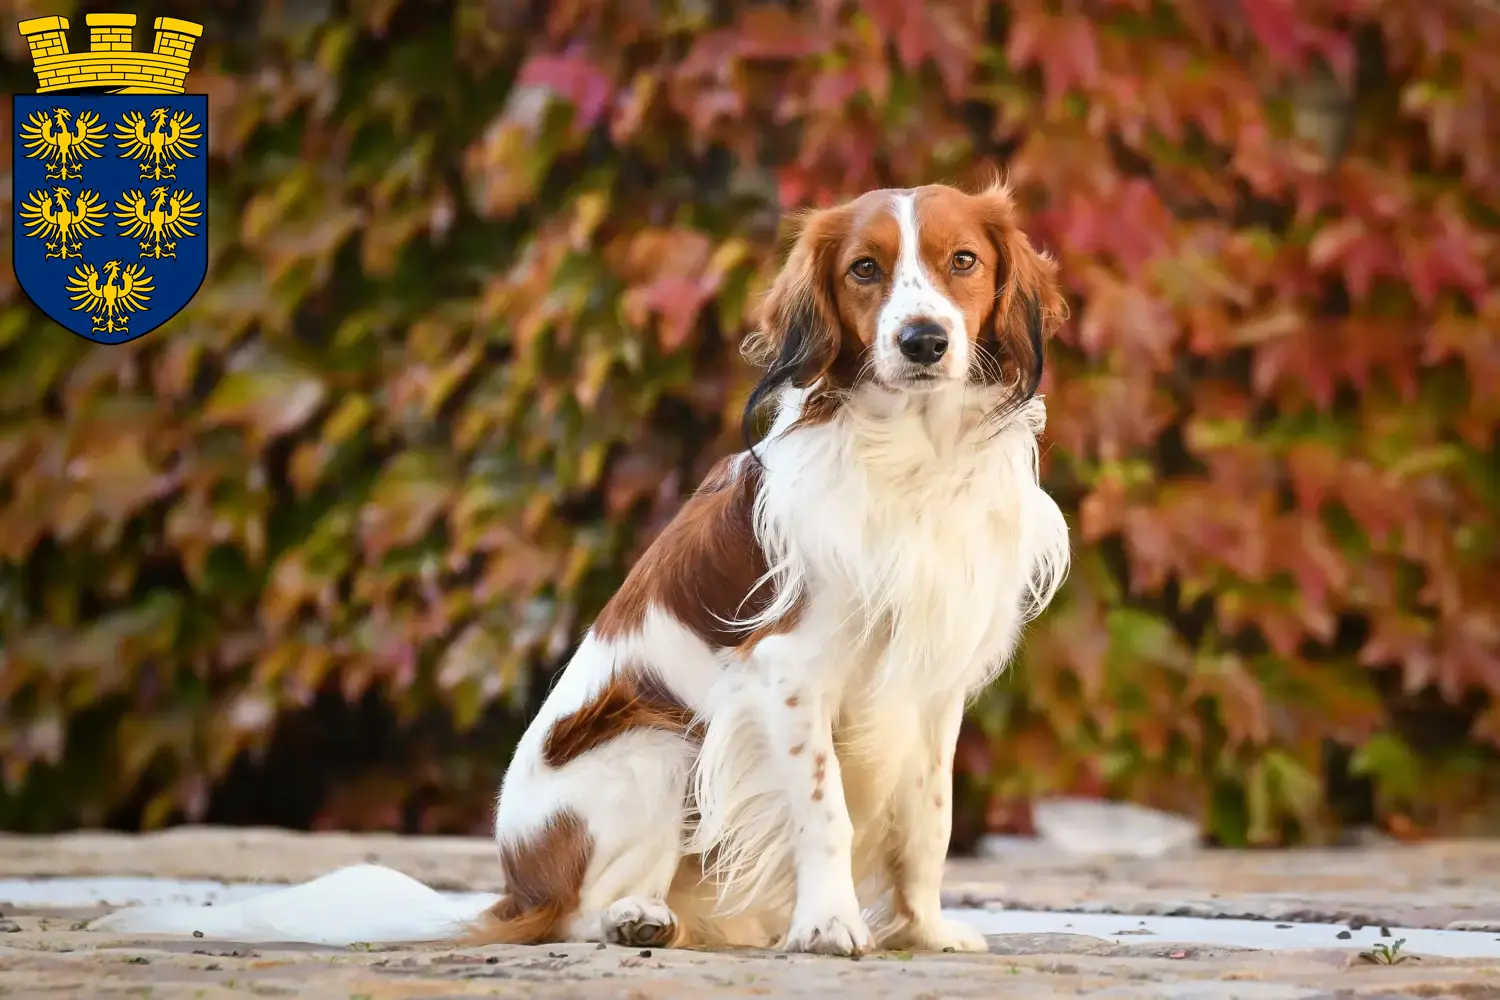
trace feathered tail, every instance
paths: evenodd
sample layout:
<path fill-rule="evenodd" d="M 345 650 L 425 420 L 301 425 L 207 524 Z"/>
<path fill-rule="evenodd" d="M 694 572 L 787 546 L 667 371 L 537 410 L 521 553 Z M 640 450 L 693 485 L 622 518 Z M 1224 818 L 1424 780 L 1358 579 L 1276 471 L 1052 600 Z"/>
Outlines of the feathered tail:
<path fill-rule="evenodd" d="M 492 910 L 502 910 L 506 898 L 492 894 L 445 895 L 398 871 L 375 864 L 349 866 L 308 882 L 225 905 L 205 906 L 179 905 L 148 906 L 123 909 L 92 922 L 89 929 L 114 933 L 191 935 L 196 931 L 209 938 L 247 942 L 289 942 L 342 946 L 358 943 L 412 943 L 467 939 L 480 932 L 487 941 L 514 940 Z"/>

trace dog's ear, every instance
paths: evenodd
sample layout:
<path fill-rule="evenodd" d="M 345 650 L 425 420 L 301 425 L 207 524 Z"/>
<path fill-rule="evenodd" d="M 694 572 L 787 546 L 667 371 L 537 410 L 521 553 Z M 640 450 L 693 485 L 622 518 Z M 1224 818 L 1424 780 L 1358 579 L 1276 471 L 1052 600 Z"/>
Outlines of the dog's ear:
<path fill-rule="evenodd" d="M 976 197 L 983 222 L 999 256 L 994 306 L 979 337 L 980 349 L 990 354 L 985 373 L 1015 386 L 1014 405 L 1034 397 L 1044 372 L 1044 344 L 1067 317 L 1067 305 L 1060 286 L 1056 261 L 1049 255 L 1035 249 L 1017 223 L 1015 206 L 1007 185 L 998 179 Z"/>
<path fill-rule="evenodd" d="M 833 266 L 844 234 L 845 213 L 837 208 L 811 212 L 800 221 L 790 253 L 762 303 L 759 330 L 746 339 L 741 351 L 749 360 L 767 369 L 746 403 L 746 424 L 759 406 L 787 385 L 805 389 L 827 373 L 838 357 L 842 341 L 842 326 L 833 296 Z"/>

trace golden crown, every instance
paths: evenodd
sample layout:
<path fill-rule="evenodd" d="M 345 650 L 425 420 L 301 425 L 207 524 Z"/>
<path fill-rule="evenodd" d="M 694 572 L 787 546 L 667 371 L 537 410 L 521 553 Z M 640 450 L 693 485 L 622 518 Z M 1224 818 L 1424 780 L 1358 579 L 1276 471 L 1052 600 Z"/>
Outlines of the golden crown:
<path fill-rule="evenodd" d="M 202 33 L 202 24 L 169 17 L 155 18 L 155 43 L 151 52 L 134 51 L 133 36 L 137 14 L 88 14 L 84 19 L 90 31 L 90 52 L 70 53 L 66 33 L 70 25 L 66 17 L 52 16 L 20 21 L 19 31 L 28 41 L 39 85 L 36 93 L 89 89 L 101 89 L 118 94 L 183 93 L 193 47 Z"/>

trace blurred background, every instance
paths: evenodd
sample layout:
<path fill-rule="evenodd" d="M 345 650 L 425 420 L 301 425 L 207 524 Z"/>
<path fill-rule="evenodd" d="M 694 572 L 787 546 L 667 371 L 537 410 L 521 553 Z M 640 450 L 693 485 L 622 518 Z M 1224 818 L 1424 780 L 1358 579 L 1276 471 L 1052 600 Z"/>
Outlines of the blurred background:
<path fill-rule="evenodd" d="M 33 831 L 205 822 L 481 834 L 513 743 L 582 630 L 714 459 L 738 446 L 738 412 L 753 377 L 735 351 L 777 260 L 782 213 L 886 186 L 975 181 L 999 166 L 1016 185 L 1032 240 L 1059 255 L 1073 316 L 1051 348 L 1044 478 L 1074 528 L 1075 565 L 1065 593 L 1030 633 L 1017 663 L 972 710 L 959 755 L 956 849 L 991 833 L 1031 833 L 1036 804 L 1054 796 L 1120 799 L 1187 815 L 1210 844 L 1334 843 L 1371 831 L 1404 839 L 1500 831 L 1500 4 L 1480 0 L 851 0 L 224 0 L 220 2 L 0 2 L 0 76 L 12 93 L 36 87 L 18 19 L 61 13 L 81 50 L 86 12 L 138 12 L 137 48 L 157 15 L 204 22 L 187 89 L 210 98 L 209 278 L 188 309 L 129 346 L 96 347 L 48 322 L 0 271 L 0 828 Z"/>

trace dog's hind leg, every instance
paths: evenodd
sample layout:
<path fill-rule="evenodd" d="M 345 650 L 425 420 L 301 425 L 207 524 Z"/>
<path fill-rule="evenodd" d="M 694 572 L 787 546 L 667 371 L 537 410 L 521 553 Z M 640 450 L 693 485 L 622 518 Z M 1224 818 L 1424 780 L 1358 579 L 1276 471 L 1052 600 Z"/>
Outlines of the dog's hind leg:
<path fill-rule="evenodd" d="M 611 906 L 624 899 L 665 901 L 678 865 L 684 839 L 684 803 L 694 744 L 683 735 L 656 729 L 636 729 L 618 733 L 607 742 L 555 767 L 547 764 L 514 768 L 507 778 L 497 816 L 497 832 L 507 884 L 506 893 L 475 936 L 478 941 L 528 943 L 601 940 L 620 935 L 619 927 L 629 922 L 623 908 L 611 922 L 604 919 Z M 566 844 L 573 852 L 565 878 L 551 878 L 553 850 L 544 855 L 526 846 L 540 842 Z M 559 816 L 569 817 L 566 841 L 555 835 Z M 644 934 L 648 913 L 635 916 L 636 934 Z"/>

